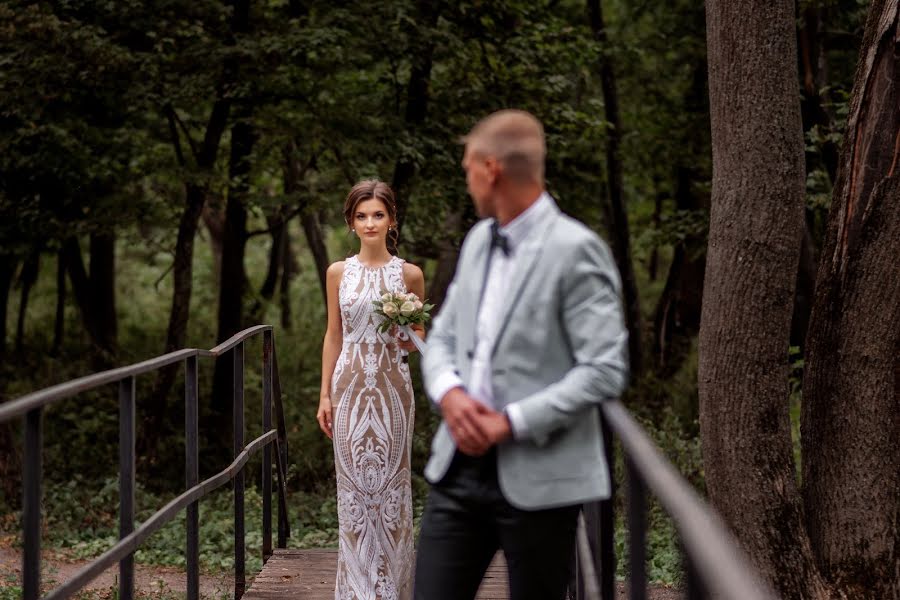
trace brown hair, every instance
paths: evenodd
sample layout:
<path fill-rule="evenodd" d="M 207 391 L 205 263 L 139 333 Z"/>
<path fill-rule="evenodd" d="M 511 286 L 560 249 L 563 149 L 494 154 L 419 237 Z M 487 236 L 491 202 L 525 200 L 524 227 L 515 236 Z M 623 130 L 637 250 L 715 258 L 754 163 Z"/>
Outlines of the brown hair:
<path fill-rule="evenodd" d="M 358 181 L 351 189 L 345 201 L 344 210 L 345 223 L 352 229 L 352 222 L 358 206 L 361 202 L 374 199 L 380 200 L 385 206 L 389 218 L 393 224 L 393 228 L 389 230 L 388 235 L 395 248 L 398 242 L 396 198 L 393 190 L 384 182 L 376 179 Z M 389 249 L 392 244 L 388 244 Z"/>

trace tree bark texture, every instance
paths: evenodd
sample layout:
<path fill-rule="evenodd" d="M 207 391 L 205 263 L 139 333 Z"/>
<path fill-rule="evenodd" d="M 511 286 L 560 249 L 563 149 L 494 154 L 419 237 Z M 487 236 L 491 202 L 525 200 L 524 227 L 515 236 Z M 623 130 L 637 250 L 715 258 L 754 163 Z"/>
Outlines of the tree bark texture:
<path fill-rule="evenodd" d="M 783 598 L 817 598 L 826 592 L 816 569 L 804 521 L 793 461 L 787 395 L 789 331 L 802 232 L 804 185 L 804 152 L 798 94 L 793 1 L 789 0 L 706 1 L 710 107 L 713 157 L 712 202 L 699 348 L 700 429 L 707 488 L 713 505 L 720 511 L 759 570 Z"/>
<path fill-rule="evenodd" d="M 25 322 L 30 292 L 38 277 L 40 262 L 40 249 L 35 249 L 29 254 L 24 263 L 19 276 L 20 294 L 20 298 L 15 343 L 15 348 L 17 353 L 21 353 L 24 348 L 24 336 Z"/>
<path fill-rule="evenodd" d="M 639 375 L 643 370 L 643 329 L 639 298 L 630 248 L 630 233 L 623 189 L 622 166 L 620 153 L 622 126 L 618 104 L 618 96 L 614 70 L 611 60 L 605 51 L 608 46 L 605 24 L 600 0 L 587 0 L 592 30 L 596 39 L 604 49 L 600 64 L 601 81 L 606 117 L 609 126 L 607 134 L 606 159 L 609 200 L 609 234 L 612 241 L 612 250 L 621 276 L 627 325 L 629 333 L 629 356 L 632 375 Z"/>
<path fill-rule="evenodd" d="M 896 267 L 900 251 L 900 19 L 897 0 L 876 0 L 871 6 L 853 90 L 848 121 L 818 274 L 808 338 L 802 409 L 803 490 L 808 527 L 818 565 L 838 591 L 851 598 L 900 598 L 900 423 L 900 276 Z"/>
<path fill-rule="evenodd" d="M 115 297 L 115 236 L 110 233 L 95 233 L 90 236 L 89 248 L 90 258 L 90 283 L 91 305 L 94 321 L 98 336 L 102 341 L 103 347 L 115 351 L 117 344 L 117 321 Z"/>

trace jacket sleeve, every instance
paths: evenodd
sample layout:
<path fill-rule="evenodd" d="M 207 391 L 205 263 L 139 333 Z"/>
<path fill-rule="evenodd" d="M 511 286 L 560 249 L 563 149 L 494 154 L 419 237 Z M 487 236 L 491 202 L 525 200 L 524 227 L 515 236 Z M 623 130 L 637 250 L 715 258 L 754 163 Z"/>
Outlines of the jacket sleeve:
<path fill-rule="evenodd" d="M 522 437 L 540 445 L 546 444 L 553 432 L 566 427 L 582 416 L 584 409 L 608 399 L 617 398 L 626 387 L 628 374 L 627 345 L 628 335 L 622 312 L 619 275 L 606 245 L 594 235 L 590 235 L 578 245 L 571 260 L 572 267 L 561 277 L 561 324 L 571 347 L 573 366 L 563 378 L 538 392 L 513 404 L 526 424 Z"/>

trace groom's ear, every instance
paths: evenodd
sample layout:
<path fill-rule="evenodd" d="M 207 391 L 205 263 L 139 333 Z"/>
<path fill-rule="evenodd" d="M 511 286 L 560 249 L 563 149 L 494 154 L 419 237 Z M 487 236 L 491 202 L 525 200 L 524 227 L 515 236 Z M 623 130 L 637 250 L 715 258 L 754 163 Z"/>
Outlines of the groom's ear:
<path fill-rule="evenodd" d="M 487 157 L 485 160 L 485 167 L 491 181 L 491 183 L 495 182 L 499 177 L 502 171 L 502 166 L 498 160 L 494 157 Z"/>

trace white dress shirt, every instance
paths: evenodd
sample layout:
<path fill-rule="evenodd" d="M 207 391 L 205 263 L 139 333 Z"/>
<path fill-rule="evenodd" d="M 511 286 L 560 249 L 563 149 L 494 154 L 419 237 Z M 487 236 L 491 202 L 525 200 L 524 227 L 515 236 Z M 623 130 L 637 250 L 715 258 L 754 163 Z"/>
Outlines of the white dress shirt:
<path fill-rule="evenodd" d="M 499 233 L 507 237 L 510 251 L 507 257 L 500 248 L 492 248 L 489 269 L 477 316 L 476 346 L 474 350 L 470 381 L 467 387 L 457 374 L 448 371 L 434 380 L 428 391 L 431 398 L 439 405 L 445 394 L 455 387 L 464 387 L 469 395 L 494 410 L 491 374 L 491 357 L 499 327 L 504 303 L 511 301 L 507 296 L 510 276 L 518 266 L 517 261 L 520 257 L 515 250 L 527 242 L 536 225 L 553 213 L 553 201 L 545 191 L 531 206 L 506 225 L 499 228 Z M 505 408 L 512 427 L 514 437 L 518 438 L 526 429 L 525 421 L 515 404 L 510 404 Z"/>

